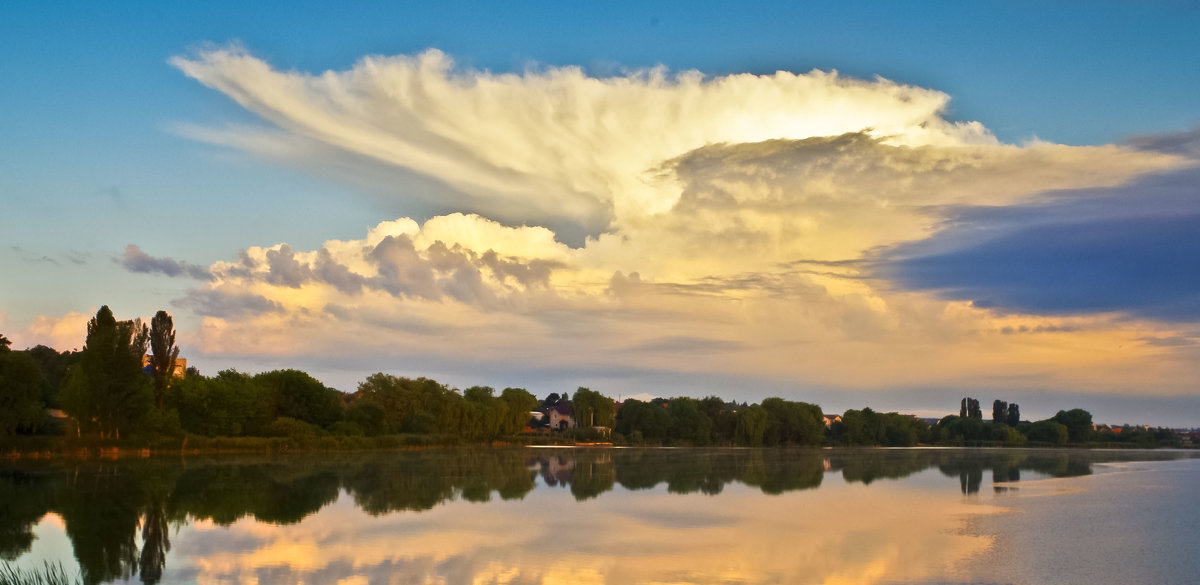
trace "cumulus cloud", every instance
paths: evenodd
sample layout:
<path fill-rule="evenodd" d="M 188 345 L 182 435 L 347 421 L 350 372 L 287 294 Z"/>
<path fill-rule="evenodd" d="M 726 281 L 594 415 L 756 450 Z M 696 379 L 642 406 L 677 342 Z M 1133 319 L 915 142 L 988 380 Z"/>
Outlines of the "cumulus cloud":
<path fill-rule="evenodd" d="M 148 255 L 138 246 L 134 244 L 128 244 L 125 249 L 122 265 L 129 271 L 139 273 L 157 273 L 172 277 L 186 277 L 201 280 L 208 280 L 212 277 L 204 267 L 164 257 L 158 258 Z"/>
<path fill-rule="evenodd" d="M 1198 372 L 1190 364 L 1161 358 L 1170 347 L 1145 341 L 1194 333 L 1088 311 L 1060 311 L 1022 299 L 1033 277 L 984 280 L 987 258 L 966 255 L 958 271 L 937 269 L 939 257 L 984 241 L 1002 242 L 1000 257 L 1056 248 L 1054 233 L 1086 235 L 1056 228 L 1070 216 L 1117 222 L 1132 206 L 1150 209 L 1139 229 L 1163 229 L 1173 210 L 1193 209 L 1185 196 L 1140 198 L 1155 180 L 1187 181 L 1191 158 L 1178 148 L 1138 144 L 1078 147 L 1044 143 L 1001 144 L 981 124 L 945 121 L 946 94 L 880 79 L 862 81 L 824 72 L 712 77 L 657 68 L 597 79 L 576 68 L 533 68 L 517 75 L 462 69 L 436 50 L 413 56 L 365 58 L 346 72 L 283 72 L 235 47 L 172 60 L 184 73 L 232 98 L 267 122 L 263 127 L 190 128 L 191 136 L 312 168 L 336 168 L 401 202 L 427 196 L 458 212 L 383 221 L 357 238 L 300 250 L 287 243 L 245 249 L 234 259 L 211 265 L 212 279 L 181 302 L 205 316 L 197 341 L 207 353 L 285 355 L 366 363 L 473 361 L 518 370 L 667 372 L 755 378 L 809 385 L 872 387 L 995 383 L 1102 390 L 1129 383 L 1133 363 L 1146 385 L 1177 389 Z M 444 186 L 427 192 L 394 181 L 397 170 Z M 1043 277 L 1090 244 L 1081 239 L 1077 248 L 1061 245 L 1059 265 L 1047 259 Z M 589 235 L 566 246 L 562 224 L 573 223 Z M 1141 316 L 1183 315 L 1174 304 L 1170 310 L 1126 308 Z M 1192 259 L 1186 244 L 1163 263 Z M 1125 250 L 1133 235 L 1111 245 Z"/>
<path fill-rule="evenodd" d="M 60 316 L 38 315 L 25 330 L 2 331 L 13 343 L 13 349 L 20 349 L 43 345 L 62 351 L 82 348 L 86 338 L 87 324 L 97 308 L 91 308 L 87 314 L 73 311 Z M 5 324 L 0 318 L 0 325 Z"/>

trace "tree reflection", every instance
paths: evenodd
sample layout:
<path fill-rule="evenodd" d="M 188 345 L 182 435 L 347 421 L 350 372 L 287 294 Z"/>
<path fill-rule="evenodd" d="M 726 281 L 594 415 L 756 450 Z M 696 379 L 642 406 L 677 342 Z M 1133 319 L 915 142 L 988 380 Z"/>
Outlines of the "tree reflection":
<path fill-rule="evenodd" d="M 164 578 L 172 528 L 203 519 L 225 527 L 245 517 L 272 524 L 295 524 L 337 500 L 343 490 L 363 512 L 373 515 L 422 512 L 456 499 L 473 502 L 522 499 L 539 485 L 567 488 L 577 501 L 598 498 L 618 487 L 625 490 L 665 489 L 666 493 L 719 495 L 734 482 L 772 495 L 821 487 L 827 473 L 840 475 L 845 482 L 863 484 L 900 479 L 929 469 L 956 480 L 963 495 L 978 494 L 989 474 L 995 488 L 1033 476 L 1064 477 L 1091 474 L 1093 463 L 1128 459 L 1169 458 L 1178 455 L 1105 453 L 1076 451 L 911 449 L 906 450 L 724 449 L 550 449 L 492 448 L 291 457 L 232 456 L 175 461 L 155 459 L 122 460 L 53 466 L 12 462 L 0 470 L 0 558 L 11 561 L 31 550 L 34 526 L 50 511 L 61 515 L 86 584 L 139 577 L 144 584 L 156 584 Z"/>

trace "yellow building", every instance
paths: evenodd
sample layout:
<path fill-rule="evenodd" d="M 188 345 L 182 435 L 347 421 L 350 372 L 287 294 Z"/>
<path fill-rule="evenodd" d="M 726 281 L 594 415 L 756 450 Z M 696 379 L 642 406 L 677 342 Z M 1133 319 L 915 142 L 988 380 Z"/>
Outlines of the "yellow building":
<path fill-rule="evenodd" d="M 187 362 L 187 358 L 176 358 L 172 375 L 172 377 L 183 378 L 186 376 Z M 144 370 L 150 367 L 151 355 L 147 354 L 142 357 L 142 366 Z"/>

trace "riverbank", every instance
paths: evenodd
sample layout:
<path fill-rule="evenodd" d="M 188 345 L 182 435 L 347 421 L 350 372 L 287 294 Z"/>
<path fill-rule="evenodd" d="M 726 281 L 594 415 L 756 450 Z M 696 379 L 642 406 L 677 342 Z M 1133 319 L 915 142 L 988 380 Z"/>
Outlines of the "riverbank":
<path fill-rule="evenodd" d="M 307 437 L 207 437 L 190 435 L 184 438 L 144 438 L 102 439 L 91 437 L 51 437 L 41 436 L 11 437 L 0 440 L 0 458 L 12 460 L 66 459 L 110 459 L 147 457 L 163 455 L 260 454 L 387 451 L 447 447 L 508 447 L 512 446 L 577 447 L 652 447 L 715 448 L 746 447 L 735 445 L 707 445 L 647 443 L 634 445 L 576 438 L 564 435 L 522 435 L 502 438 L 487 442 L 469 442 L 455 435 L 400 434 L 375 437 L 319 436 Z M 1009 447 L 1002 444 L 942 445 L 915 445 L 925 447 L 1011 449 L 1032 448 L 1036 449 L 1121 450 L 1155 448 L 1121 443 L 1085 443 L 1063 446 L 1034 444 L 1021 447 Z M 843 450 L 881 448 L 874 446 L 825 445 L 824 448 Z M 781 447 L 759 447 L 770 451 Z"/>

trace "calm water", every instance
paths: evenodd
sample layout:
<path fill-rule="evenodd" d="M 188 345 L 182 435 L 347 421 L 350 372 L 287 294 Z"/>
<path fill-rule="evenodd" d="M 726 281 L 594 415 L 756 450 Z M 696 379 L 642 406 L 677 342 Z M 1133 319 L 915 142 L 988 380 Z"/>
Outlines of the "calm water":
<path fill-rule="evenodd" d="M 274 457 L 170 458 L 47 464 L 11 463 L 0 465 L 0 555 L 8 564 L 31 568 L 58 561 L 90 582 L 357 584 L 825 583 L 1200 583 L 1200 511 L 1194 493 L 1200 482 L 1200 461 L 1184 453 L 979 450 L 868 450 L 864 451 L 489 449 Z"/>

